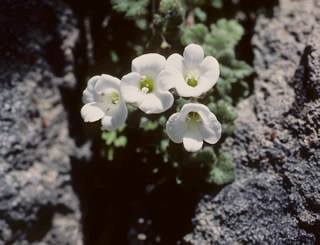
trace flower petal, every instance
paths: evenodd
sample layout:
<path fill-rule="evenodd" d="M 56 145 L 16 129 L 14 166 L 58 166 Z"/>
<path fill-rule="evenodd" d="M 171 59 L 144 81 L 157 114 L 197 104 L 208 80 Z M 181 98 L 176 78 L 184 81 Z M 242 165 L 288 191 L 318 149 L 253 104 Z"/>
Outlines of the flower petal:
<path fill-rule="evenodd" d="M 120 81 L 118 78 L 108 75 L 105 74 L 101 75 L 99 80 L 96 83 L 94 88 L 97 93 L 99 94 L 106 90 L 107 89 L 114 89 L 117 91 L 121 90 L 120 89 Z"/>
<path fill-rule="evenodd" d="M 185 49 L 183 55 L 186 66 L 190 69 L 193 69 L 199 66 L 202 61 L 203 61 L 204 57 L 204 53 L 202 47 L 198 45 L 194 44 L 189 44 Z"/>
<path fill-rule="evenodd" d="M 128 111 L 126 106 L 125 103 L 121 102 L 120 102 L 119 106 L 116 108 L 107 112 L 105 116 L 103 117 L 101 122 L 104 128 L 109 131 L 113 131 L 120 127 L 126 120 L 127 119 Z"/>
<path fill-rule="evenodd" d="M 180 113 L 174 113 L 174 114 L 170 116 L 166 124 L 166 130 L 169 137 L 174 143 L 182 143 L 183 141 L 183 137 L 186 131 L 188 126 L 184 119 L 185 118 L 181 118 Z"/>
<path fill-rule="evenodd" d="M 100 78 L 100 76 L 95 76 L 88 80 L 87 88 L 83 91 L 83 95 L 82 100 L 84 104 L 85 104 L 96 101 L 95 100 L 95 92 L 94 88 L 96 84 Z"/>
<path fill-rule="evenodd" d="M 169 67 L 173 67 L 177 69 L 182 75 L 182 77 L 185 72 L 185 67 L 184 60 L 182 56 L 178 54 L 173 54 L 169 56 L 166 63 L 166 68 Z"/>
<path fill-rule="evenodd" d="M 181 113 L 181 117 L 185 118 L 188 114 L 190 112 L 198 112 L 201 118 L 201 122 L 199 124 L 199 130 L 201 134 L 203 139 L 207 142 L 211 144 L 214 144 L 220 139 L 221 135 L 221 125 L 214 114 L 210 111 L 208 107 L 202 104 L 190 103 L 183 106 L 180 113 Z"/>
<path fill-rule="evenodd" d="M 211 144 L 214 144 L 218 142 L 221 136 L 221 125 L 212 112 L 207 119 L 208 119 L 208 123 L 204 123 L 200 124 L 199 130 L 203 137 L 205 141 Z"/>
<path fill-rule="evenodd" d="M 140 79 L 140 74 L 136 72 L 131 72 L 123 77 L 121 80 L 120 87 L 123 98 L 126 102 L 132 103 L 136 103 L 140 101 L 141 101 L 143 94 L 140 89 L 139 87 Z"/>
<path fill-rule="evenodd" d="M 208 80 L 206 77 L 202 76 L 201 76 L 199 80 L 199 82 L 197 86 L 195 87 L 195 91 L 197 91 L 193 93 L 195 94 L 199 94 L 200 95 L 196 95 L 198 96 L 209 91 L 214 85 L 216 82 L 216 80 Z"/>
<path fill-rule="evenodd" d="M 195 152 L 200 150 L 203 144 L 203 139 L 202 135 L 198 130 L 197 128 L 192 128 L 187 131 L 186 132 L 183 138 L 183 144 L 186 150 L 190 152 Z"/>
<path fill-rule="evenodd" d="M 200 83 L 202 82 L 201 79 L 201 78 L 205 77 L 207 79 L 206 83 L 208 83 L 208 85 L 209 89 L 213 87 L 217 81 L 220 75 L 219 64 L 215 58 L 211 56 L 207 56 L 201 63 L 199 67 L 200 73 L 201 74 Z"/>
<path fill-rule="evenodd" d="M 140 56 L 136 58 L 132 61 L 132 72 L 136 72 L 140 74 L 141 76 L 143 75 L 151 78 L 155 80 L 158 75 L 164 68 L 166 63 L 166 59 L 161 55 L 155 53 L 151 53 L 149 54 L 145 54 Z"/>
<path fill-rule="evenodd" d="M 177 80 L 176 85 L 176 89 L 178 94 L 183 97 L 197 97 L 206 92 L 202 87 L 202 86 L 197 85 L 199 86 L 193 87 L 189 86 L 183 79 L 183 82 L 180 78 L 180 80 Z"/>
<path fill-rule="evenodd" d="M 160 89 L 165 91 L 175 87 L 177 83 L 185 83 L 182 73 L 177 70 L 176 68 L 168 66 L 162 71 L 161 71 L 156 80 L 156 86 Z"/>
<path fill-rule="evenodd" d="M 190 86 L 183 80 L 184 81 L 179 80 L 176 82 L 176 86 L 177 92 L 180 96 L 185 97 L 199 97 L 200 95 L 205 93 L 212 88 L 216 81 L 212 80 L 210 81 L 205 77 L 200 77 L 198 85 L 194 87 Z"/>
<path fill-rule="evenodd" d="M 205 113 L 205 117 L 206 116 L 210 113 L 211 113 L 207 106 L 203 105 L 204 104 L 193 103 L 189 103 L 182 106 L 180 113 L 181 115 L 181 119 L 182 117 L 184 121 L 185 120 L 189 112 L 196 112 L 200 114 L 201 117 L 201 113 Z"/>
<path fill-rule="evenodd" d="M 137 103 L 139 108 L 143 111 L 148 114 L 152 114 L 161 113 L 169 109 L 172 105 L 174 101 L 173 95 L 170 92 L 166 91 L 157 90 L 152 93 L 148 94 L 145 95 L 143 99 L 139 102 Z"/>
<path fill-rule="evenodd" d="M 91 102 L 84 105 L 81 110 L 81 115 L 85 122 L 92 122 L 96 121 L 100 119 L 105 115 L 105 110 L 104 112 L 103 108 L 100 103 L 95 102 Z"/>

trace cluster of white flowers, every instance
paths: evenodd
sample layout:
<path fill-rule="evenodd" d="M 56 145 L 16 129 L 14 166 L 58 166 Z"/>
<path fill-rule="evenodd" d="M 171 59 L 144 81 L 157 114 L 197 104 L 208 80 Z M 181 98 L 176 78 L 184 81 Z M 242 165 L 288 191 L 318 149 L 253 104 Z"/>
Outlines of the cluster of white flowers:
<path fill-rule="evenodd" d="M 184 49 L 183 57 L 178 54 L 172 54 L 166 61 L 165 57 L 155 53 L 145 54 L 135 58 L 132 62 L 132 72 L 126 75 L 120 80 L 109 75 L 95 76 L 88 81 L 88 85 L 83 94 L 83 101 L 84 105 L 81 110 L 81 114 L 85 122 L 93 122 L 101 119 L 102 125 L 105 129 L 111 131 L 116 129 L 122 125 L 126 120 L 128 111 L 125 103 L 134 103 L 144 112 L 148 114 L 162 113 L 170 108 L 173 104 L 174 98 L 169 90 L 175 88 L 178 94 L 183 97 L 191 97 L 196 98 L 205 93 L 214 86 L 219 77 L 219 65 L 216 59 L 211 56 L 204 57 L 203 49 L 199 45 L 191 44 Z M 189 103 L 182 107 L 181 111 L 170 116 L 167 122 L 166 127 L 169 138 L 176 143 L 182 143 L 187 151 L 195 152 L 201 149 L 204 141 L 211 144 L 215 144 L 220 139 L 221 133 L 221 126 L 213 113 L 205 105 L 198 103 Z"/>

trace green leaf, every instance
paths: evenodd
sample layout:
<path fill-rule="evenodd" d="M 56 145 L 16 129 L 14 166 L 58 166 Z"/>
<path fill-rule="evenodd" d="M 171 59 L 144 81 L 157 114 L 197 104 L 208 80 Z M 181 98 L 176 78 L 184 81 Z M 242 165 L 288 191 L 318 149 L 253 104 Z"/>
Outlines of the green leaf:
<path fill-rule="evenodd" d="M 135 23 L 138 28 L 142 30 L 146 30 L 148 26 L 147 20 L 144 18 L 139 18 L 135 20 Z"/>
<path fill-rule="evenodd" d="M 220 9 L 223 7 L 223 0 L 211 0 L 211 6 L 215 8 Z"/>
<path fill-rule="evenodd" d="M 148 131 L 155 130 L 159 125 L 158 121 L 152 121 L 145 117 L 141 117 L 140 122 L 140 123 L 139 127 L 142 128 L 146 131 Z"/>
<path fill-rule="evenodd" d="M 213 32 L 218 31 L 224 30 L 227 33 L 229 37 L 231 37 L 235 45 L 239 40 L 240 40 L 244 33 L 244 29 L 243 28 L 236 20 L 233 20 L 219 19 L 215 25 L 211 25 L 211 33 L 215 33 Z"/>
<path fill-rule="evenodd" d="M 118 63 L 119 59 L 119 57 L 115 51 L 113 50 L 111 50 L 110 53 L 111 59 L 113 63 Z"/>
<path fill-rule="evenodd" d="M 167 163 L 169 160 L 169 154 L 166 152 L 164 152 L 163 155 L 163 162 Z"/>
<path fill-rule="evenodd" d="M 201 151 L 192 154 L 192 157 L 201 163 L 212 163 L 217 161 L 216 156 L 212 148 L 213 147 L 205 147 Z"/>
<path fill-rule="evenodd" d="M 229 67 L 222 64 L 220 64 L 220 71 L 221 77 L 226 78 L 224 79 L 228 78 L 232 78 L 234 76 L 233 74 L 233 70 Z"/>
<path fill-rule="evenodd" d="M 207 16 L 206 12 L 205 12 L 198 7 L 197 6 L 194 10 L 194 13 L 197 18 L 202 22 L 205 22 L 207 20 Z"/>
<path fill-rule="evenodd" d="M 230 82 L 229 81 L 222 78 L 219 78 L 219 80 L 217 84 L 216 83 L 216 88 L 221 96 L 223 97 L 225 95 L 230 94 L 232 90 L 232 86 Z"/>
<path fill-rule="evenodd" d="M 235 125 L 232 123 L 223 123 L 222 126 L 222 133 L 225 135 L 230 135 L 234 133 L 236 129 Z"/>
<path fill-rule="evenodd" d="M 113 161 L 114 159 L 114 149 L 115 148 L 111 147 L 107 149 L 109 150 L 108 151 L 107 158 L 109 161 Z"/>
<path fill-rule="evenodd" d="M 242 79 L 252 74 L 253 70 L 251 66 L 250 66 L 246 63 L 244 61 L 240 61 L 234 60 L 232 63 L 232 70 L 234 77 L 239 78 L 237 79 Z"/>
<path fill-rule="evenodd" d="M 159 10 L 161 14 L 166 15 L 170 13 L 171 12 L 176 12 L 181 14 L 183 13 L 183 9 L 181 5 L 178 1 L 174 0 L 161 0 L 160 4 L 159 5 Z"/>
<path fill-rule="evenodd" d="M 212 169 L 210 173 L 209 181 L 212 181 L 218 185 L 221 185 L 232 182 L 235 178 L 236 177 L 235 170 L 235 166 L 233 162 L 232 161 L 231 155 L 223 152 L 220 152 L 217 163 L 213 165 Z"/>
<path fill-rule="evenodd" d="M 121 13 L 124 13 L 127 18 L 136 18 L 134 17 L 145 15 L 147 12 L 146 6 L 147 7 L 149 3 L 149 0 L 111 0 L 111 2 L 113 9 L 114 10 Z"/>
<path fill-rule="evenodd" d="M 125 122 L 124 124 L 123 124 L 116 130 L 120 133 L 122 133 L 126 127 L 127 126 Z"/>
<path fill-rule="evenodd" d="M 127 137 L 122 135 L 123 136 L 117 137 L 114 141 L 115 148 L 116 147 L 125 147 L 127 143 Z"/>
<path fill-rule="evenodd" d="M 117 135 L 116 131 L 112 131 L 108 132 L 103 132 L 102 134 L 102 138 L 106 141 L 104 142 L 108 145 L 111 145 L 114 141 L 115 140 Z"/>
<path fill-rule="evenodd" d="M 210 25 L 211 32 L 206 35 L 204 40 L 203 45 L 204 50 L 207 55 L 211 55 L 219 59 L 219 63 L 221 58 L 227 60 L 229 59 L 233 59 L 235 55 L 234 52 L 234 48 L 235 46 L 241 38 L 244 33 L 244 28 L 234 20 L 219 19 L 216 24 Z"/>
<path fill-rule="evenodd" d="M 186 99 L 182 97 L 178 97 L 180 98 L 176 99 L 177 105 L 178 103 L 177 110 L 178 111 L 180 111 L 183 105 L 184 105 L 191 102 L 191 101 L 190 99 Z"/>
<path fill-rule="evenodd" d="M 230 122 L 234 121 L 237 117 L 237 113 L 236 113 L 231 105 L 223 100 L 219 100 L 217 104 L 217 117 L 223 122 Z"/>
<path fill-rule="evenodd" d="M 214 102 L 215 101 L 215 97 L 213 95 L 209 95 L 208 98 L 210 102 Z"/>
<path fill-rule="evenodd" d="M 166 151 L 168 146 L 169 146 L 169 139 L 164 139 L 160 141 L 160 147 L 161 151 L 165 152 Z"/>
<path fill-rule="evenodd" d="M 249 86 L 247 82 L 242 80 L 243 81 L 240 81 L 241 86 L 244 88 L 243 96 L 246 97 L 249 95 Z"/>
<path fill-rule="evenodd" d="M 213 114 L 217 114 L 217 107 L 215 103 L 211 102 L 208 104 L 207 105 L 207 106 L 209 109 Z"/>
<path fill-rule="evenodd" d="M 197 24 L 195 25 L 194 25 L 185 30 L 184 28 L 182 31 L 181 42 L 183 45 L 187 45 L 193 43 L 199 44 L 199 45 L 203 44 L 204 41 L 206 36 L 208 33 L 208 28 L 203 24 Z"/>
<path fill-rule="evenodd" d="M 176 176 L 176 184 L 178 185 L 182 184 L 183 181 L 178 177 L 180 176 Z"/>
<path fill-rule="evenodd" d="M 175 161 L 175 162 L 172 163 L 172 164 L 174 168 L 178 168 L 179 167 L 179 163 Z"/>
<path fill-rule="evenodd" d="M 167 119 L 166 118 L 164 115 L 162 115 L 159 120 L 159 124 L 163 126 L 167 125 L 166 124 Z"/>
<path fill-rule="evenodd" d="M 131 113 L 135 112 L 138 108 L 136 104 L 127 103 L 126 106 L 127 104 L 128 112 Z"/>
<path fill-rule="evenodd" d="M 143 53 L 144 48 L 143 47 L 142 45 L 134 45 L 134 47 L 133 47 L 135 51 L 137 56 L 144 54 Z"/>

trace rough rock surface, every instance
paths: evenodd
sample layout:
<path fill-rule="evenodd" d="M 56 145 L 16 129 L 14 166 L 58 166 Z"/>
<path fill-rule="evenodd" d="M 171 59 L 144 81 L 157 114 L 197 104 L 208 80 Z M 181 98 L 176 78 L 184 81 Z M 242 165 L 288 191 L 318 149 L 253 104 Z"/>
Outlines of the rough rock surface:
<path fill-rule="evenodd" d="M 223 148 L 230 151 L 237 166 L 238 175 L 236 181 L 225 187 L 215 196 L 206 195 L 199 203 L 194 220 L 194 232 L 185 236 L 186 243 L 198 244 L 320 244 L 320 238 L 320 95 L 319 91 L 320 71 L 320 31 L 319 27 L 320 13 L 320 1 L 304 0 L 280 0 L 272 17 L 261 16 L 258 20 L 252 42 L 254 49 L 254 66 L 256 74 L 254 94 L 248 99 L 242 102 L 238 107 L 237 132 L 234 138 L 227 141 Z"/>
<path fill-rule="evenodd" d="M 75 88 L 76 80 L 74 75 L 75 63 L 74 55 L 79 39 L 79 32 L 76 19 L 69 6 L 60 1 L 48 0 L 6 1 L 1 1 L 0 12 L 0 144 L 0 244 L 82 244 L 81 218 L 79 201 L 74 191 L 72 175 L 72 164 L 89 157 L 88 146 L 77 147 L 69 132 L 68 114 L 63 103 L 63 96 L 70 95 Z"/>

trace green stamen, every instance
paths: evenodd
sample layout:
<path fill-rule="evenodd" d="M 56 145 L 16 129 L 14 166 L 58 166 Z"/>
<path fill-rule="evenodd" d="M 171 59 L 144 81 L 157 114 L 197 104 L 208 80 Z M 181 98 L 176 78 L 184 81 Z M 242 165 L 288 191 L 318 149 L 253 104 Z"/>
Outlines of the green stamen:
<path fill-rule="evenodd" d="M 188 114 L 188 118 L 192 121 L 199 121 L 200 119 L 200 115 L 196 112 L 189 112 Z"/>
<path fill-rule="evenodd" d="M 192 87 L 196 87 L 198 84 L 198 83 L 197 79 L 193 76 L 187 75 L 186 78 L 187 84 Z"/>
<path fill-rule="evenodd" d="M 154 88 L 154 81 L 150 78 L 145 78 L 144 80 L 140 82 L 140 90 L 144 90 L 142 89 L 144 88 L 148 89 L 147 93 L 149 93 L 153 92 Z"/>
<path fill-rule="evenodd" d="M 111 95 L 111 99 L 113 104 L 117 104 L 120 98 L 119 94 L 117 92 L 113 92 Z"/>

